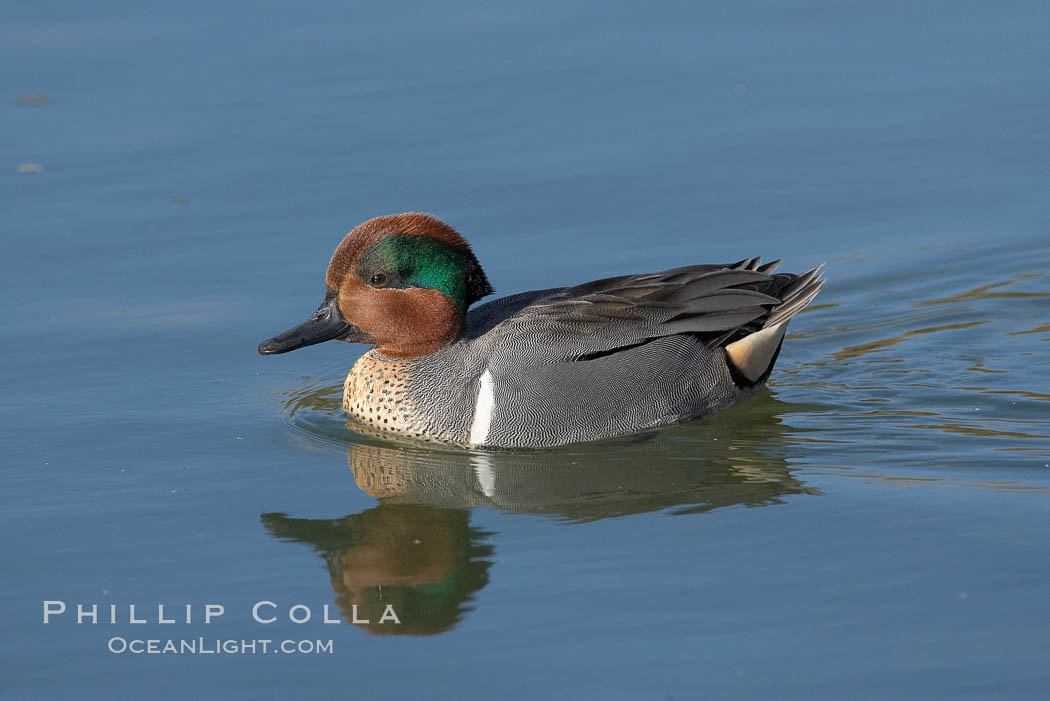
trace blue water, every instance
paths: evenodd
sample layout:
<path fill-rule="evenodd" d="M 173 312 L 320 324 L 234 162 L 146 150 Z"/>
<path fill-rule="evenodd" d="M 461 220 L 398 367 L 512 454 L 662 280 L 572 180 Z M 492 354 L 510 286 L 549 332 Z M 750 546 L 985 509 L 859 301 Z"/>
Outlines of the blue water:
<path fill-rule="evenodd" d="M 50 2 L 0 8 L 0 216 L 2 520 L 4 526 L 0 690 L 5 698 L 344 696 L 364 698 L 1044 698 L 1050 681 L 1050 121 L 1050 6 L 1040 2 L 799 3 L 457 5 Z M 328 256 L 347 230 L 367 217 L 402 210 L 432 211 L 467 235 L 499 294 L 688 264 L 764 256 L 795 272 L 826 261 L 828 283 L 812 307 L 794 321 L 767 393 L 730 411 L 652 435 L 536 453 L 435 452 L 353 433 L 338 409 L 341 378 L 364 347 L 331 343 L 279 357 L 258 357 L 256 343 L 303 319 L 320 301 Z M 112 639 L 332 640 L 331 654 L 111 654 Z M 193 623 L 159 624 L 156 605 L 193 609 Z M 75 604 L 99 604 L 101 622 L 76 624 Z M 273 625 L 251 619 L 257 601 L 277 603 Z M 65 601 L 70 611 L 43 625 L 43 601 Z M 400 625 L 375 621 L 389 601 L 404 617 Z M 311 608 L 310 623 L 288 622 L 294 604 Z M 224 604 L 226 614 L 204 625 L 206 603 Z M 355 602 L 370 625 L 348 625 Z M 130 603 L 150 621 L 128 624 Z"/>

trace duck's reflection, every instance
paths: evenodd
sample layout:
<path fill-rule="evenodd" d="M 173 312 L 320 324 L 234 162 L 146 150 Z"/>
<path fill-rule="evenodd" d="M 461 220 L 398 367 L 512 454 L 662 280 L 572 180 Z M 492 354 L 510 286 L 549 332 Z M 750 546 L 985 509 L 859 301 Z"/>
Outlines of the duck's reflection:
<path fill-rule="evenodd" d="M 494 553 L 492 534 L 470 526 L 472 508 L 484 506 L 515 513 L 549 514 L 571 523 L 666 509 L 675 514 L 698 513 L 732 505 L 761 506 L 775 503 L 788 494 L 815 493 L 790 476 L 787 461 L 791 447 L 778 416 L 796 408 L 765 395 L 732 411 L 655 435 L 541 452 L 436 452 L 432 449 L 384 444 L 364 436 L 348 450 L 347 461 L 359 488 L 379 500 L 377 507 L 336 520 L 290 518 L 282 514 L 264 514 L 263 523 L 274 536 L 309 544 L 326 560 L 337 604 L 348 622 L 369 620 L 361 626 L 373 632 L 423 635 L 440 633 L 453 628 L 471 606 L 476 593 L 487 584 Z M 395 608 L 401 625 L 377 625 L 388 603 Z"/>
<path fill-rule="evenodd" d="M 431 635 L 451 629 L 469 607 L 473 593 L 486 585 L 493 548 L 486 541 L 490 534 L 469 525 L 469 511 L 439 508 L 418 504 L 381 504 L 377 507 L 336 520 L 291 519 L 282 514 L 264 514 L 261 520 L 274 536 L 311 544 L 326 561 L 337 605 L 347 623 L 355 623 L 372 632 L 420 635 Z M 392 606 L 400 623 L 381 622 L 388 605 Z"/>

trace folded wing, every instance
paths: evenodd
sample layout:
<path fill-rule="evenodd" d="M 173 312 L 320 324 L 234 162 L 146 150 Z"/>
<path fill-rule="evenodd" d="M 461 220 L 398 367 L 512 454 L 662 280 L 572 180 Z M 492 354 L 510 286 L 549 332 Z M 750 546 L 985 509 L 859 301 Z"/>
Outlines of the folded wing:
<path fill-rule="evenodd" d="M 801 275 L 772 272 L 779 261 L 763 265 L 758 257 L 726 265 L 699 265 L 676 268 L 656 273 L 609 278 L 563 289 L 529 304 L 498 324 L 499 335 L 506 339 L 527 335 L 546 363 L 594 359 L 675 334 L 693 334 L 710 348 L 733 348 L 740 357 L 754 356 L 749 366 L 755 366 L 775 335 L 777 348 L 786 322 L 805 307 L 819 291 L 824 281 L 817 267 Z M 760 336 L 756 342 L 733 345 L 756 333 L 778 327 L 779 331 Z"/>

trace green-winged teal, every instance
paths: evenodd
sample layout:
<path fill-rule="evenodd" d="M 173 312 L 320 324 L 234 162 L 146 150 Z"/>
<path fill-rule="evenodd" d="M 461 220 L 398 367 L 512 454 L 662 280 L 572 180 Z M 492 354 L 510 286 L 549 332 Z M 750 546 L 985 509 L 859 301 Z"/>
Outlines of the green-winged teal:
<path fill-rule="evenodd" d="M 352 230 L 336 248 L 327 271 L 325 300 L 306 322 L 259 345 L 261 354 L 278 354 L 331 339 L 374 345 L 352 366 L 344 385 L 343 406 L 357 421 L 382 429 L 427 440 L 471 446 L 542 447 L 605 438 L 686 420 L 727 407 L 755 394 L 767 379 L 777 358 L 788 321 L 814 298 L 824 283 L 817 267 L 801 275 L 772 272 L 778 261 L 762 265 L 758 257 L 726 265 L 692 265 L 659 272 L 608 278 L 575 286 L 525 292 L 469 307 L 493 291 L 469 244 L 447 224 L 427 214 L 408 213 L 373 218 Z"/>

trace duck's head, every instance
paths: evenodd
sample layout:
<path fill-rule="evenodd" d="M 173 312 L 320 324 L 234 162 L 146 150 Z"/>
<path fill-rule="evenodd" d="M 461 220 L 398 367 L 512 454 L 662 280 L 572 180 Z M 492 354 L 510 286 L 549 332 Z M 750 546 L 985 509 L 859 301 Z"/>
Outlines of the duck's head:
<path fill-rule="evenodd" d="M 323 302 L 307 321 L 259 345 L 260 354 L 277 354 L 329 340 L 339 340 L 372 344 L 383 354 L 396 357 L 409 357 L 431 354 L 460 335 L 467 308 L 474 302 L 492 292 L 484 272 L 466 241 L 452 228 L 433 216 L 419 213 L 406 213 L 378 217 L 362 223 L 347 235 L 335 250 L 326 274 L 326 294 Z"/>

